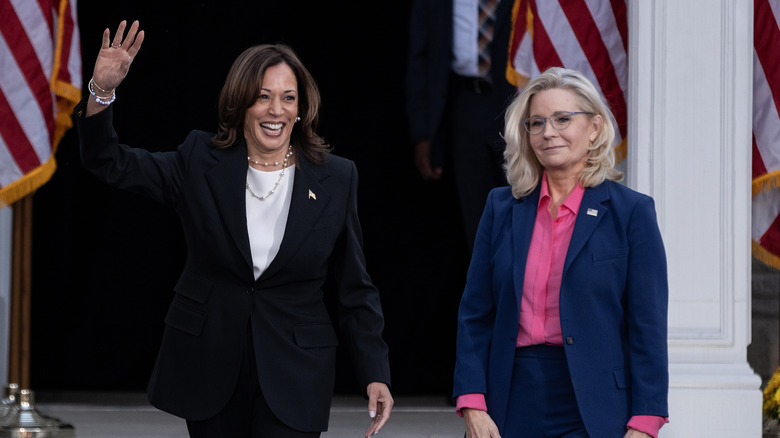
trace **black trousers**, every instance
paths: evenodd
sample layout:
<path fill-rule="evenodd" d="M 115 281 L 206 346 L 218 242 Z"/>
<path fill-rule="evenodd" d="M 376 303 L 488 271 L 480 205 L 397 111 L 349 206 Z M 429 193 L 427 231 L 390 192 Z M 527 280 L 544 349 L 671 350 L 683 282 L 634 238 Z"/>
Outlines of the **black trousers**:
<path fill-rule="evenodd" d="M 502 165 L 504 147 L 501 136 L 503 132 L 503 107 L 495 102 L 497 98 L 496 91 L 479 92 L 471 88 L 457 88 L 451 91 L 446 117 L 452 166 L 469 254 L 473 251 L 474 242 L 478 225 L 485 207 L 487 197 L 491 189 L 507 184 Z"/>
<path fill-rule="evenodd" d="M 257 376 L 255 357 L 252 339 L 251 329 L 248 328 L 247 341 L 242 359 L 240 375 L 233 395 L 224 408 L 216 415 L 209 419 L 201 421 L 186 421 L 190 438 L 316 438 L 320 437 L 320 432 L 302 432 L 291 428 L 282 422 L 273 414 L 262 393 Z"/>

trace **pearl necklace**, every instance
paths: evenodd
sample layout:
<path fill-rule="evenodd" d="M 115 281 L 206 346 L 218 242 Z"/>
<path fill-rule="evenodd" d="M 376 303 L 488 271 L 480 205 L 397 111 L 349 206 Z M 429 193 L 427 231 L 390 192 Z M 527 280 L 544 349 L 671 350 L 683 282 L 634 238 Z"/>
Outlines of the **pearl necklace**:
<path fill-rule="evenodd" d="M 251 159 L 251 157 L 247 156 L 248 161 L 253 164 L 257 165 L 261 165 L 266 167 L 269 166 L 279 166 L 280 163 L 277 161 L 272 164 L 267 162 L 262 162 L 256 161 Z M 290 144 L 288 148 L 288 152 L 286 155 L 284 159 L 285 167 L 288 159 L 292 154 L 292 144 Z"/>
<path fill-rule="evenodd" d="M 282 169 L 277 180 L 272 188 L 269 193 L 263 196 L 256 194 L 252 189 L 247 178 L 246 182 L 246 188 L 252 197 L 263 201 L 273 194 L 279 185 L 285 173 L 285 169 L 287 168 L 289 159 L 292 155 L 292 145 L 290 144 L 288 148 L 288 152 L 285 156 L 283 162 Z M 268 166 L 270 163 L 262 163 L 252 160 L 248 157 L 249 162 L 258 165 Z M 280 165 L 277 161 L 274 165 Z"/>

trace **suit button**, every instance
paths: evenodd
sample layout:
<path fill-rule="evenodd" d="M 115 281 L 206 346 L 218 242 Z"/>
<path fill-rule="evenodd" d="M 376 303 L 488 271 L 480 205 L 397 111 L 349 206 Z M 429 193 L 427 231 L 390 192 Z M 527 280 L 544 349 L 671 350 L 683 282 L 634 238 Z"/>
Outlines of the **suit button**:
<path fill-rule="evenodd" d="M 255 291 L 254 288 L 250 288 L 246 290 L 246 294 L 249 295 L 253 295 Z"/>
<path fill-rule="evenodd" d="M 566 344 L 571 345 L 575 344 L 574 343 L 574 341 L 573 337 L 569 336 L 567 337 L 566 338 Z"/>

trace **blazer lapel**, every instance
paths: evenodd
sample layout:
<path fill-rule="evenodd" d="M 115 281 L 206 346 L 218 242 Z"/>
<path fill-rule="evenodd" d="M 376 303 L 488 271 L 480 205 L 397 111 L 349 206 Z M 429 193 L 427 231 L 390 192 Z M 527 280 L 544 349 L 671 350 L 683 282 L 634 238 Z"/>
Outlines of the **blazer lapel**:
<path fill-rule="evenodd" d="M 512 231 L 514 246 L 514 262 L 513 277 L 518 306 L 518 313 L 521 300 L 522 290 L 524 285 L 525 269 L 528 256 L 528 252 L 532 236 L 541 188 L 541 184 L 538 184 L 535 190 L 530 194 L 520 199 L 517 204 L 513 207 L 512 216 Z"/>
<path fill-rule="evenodd" d="M 259 280 L 265 279 L 273 275 L 282 267 L 286 265 L 289 259 L 299 250 L 302 243 L 321 215 L 330 200 L 330 194 L 323 184 L 330 174 L 328 165 L 320 166 L 315 165 L 308 161 L 303 154 L 298 154 L 289 213 L 283 238 L 279 251 L 267 269 L 263 273 Z"/>
<path fill-rule="evenodd" d="M 565 277 L 569 267 L 588 241 L 602 219 L 609 211 L 605 204 L 609 197 L 608 181 L 597 186 L 586 189 L 578 212 L 575 225 L 569 247 L 567 252 L 562 275 Z"/>
<path fill-rule="evenodd" d="M 253 265 L 246 220 L 246 210 L 245 193 L 247 166 L 246 142 L 242 140 L 232 147 L 221 149 L 213 149 L 210 154 L 219 162 L 206 172 L 206 178 L 222 220 L 244 259 L 251 270 Z"/>

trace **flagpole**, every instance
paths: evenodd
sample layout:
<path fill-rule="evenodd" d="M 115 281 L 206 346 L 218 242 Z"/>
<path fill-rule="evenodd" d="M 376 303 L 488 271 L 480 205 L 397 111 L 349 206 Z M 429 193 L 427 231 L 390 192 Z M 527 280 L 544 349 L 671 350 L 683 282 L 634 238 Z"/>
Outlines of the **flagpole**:
<path fill-rule="evenodd" d="M 32 260 L 32 230 L 33 208 L 32 193 L 13 203 L 11 274 L 10 325 L 9 379 L 13 383 L 6 386 L 6 391 L 10 397 L 2 400 L 5 409 L 0 420 L 0 437 L 11 436 L 23 436 L 31 438 L 75 438 L 75 430 L 73 426 L 57 419 L 40 414 L 35 407 L 33 391 L 24 388 L 30 388 L 30 340 Z"/>
<path fill-rule="evenodd" d="M 32 195 L 28 195 L 13 204 L 12 258 L 11 273 L 11 305 L 9 359 L 9 381 L 19 384 L 20 388 L 30 388 L 30 327 L 31 285 L 32 212 Z"/>
<path fill-rule="evenodd" d="M 2 321 L 2 325 L 0 325 L 0 382 L 4 387 L 8 382 L 9 348 L 10 308 L 9 304 L 11 300 L 11 268 L 12 224 L 12 207 L 4 208 L 0 205 L 0 321 Z"/>

